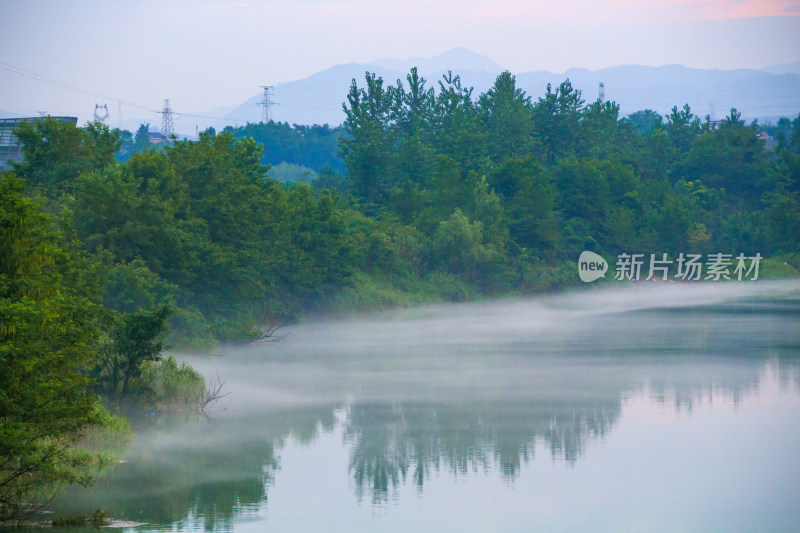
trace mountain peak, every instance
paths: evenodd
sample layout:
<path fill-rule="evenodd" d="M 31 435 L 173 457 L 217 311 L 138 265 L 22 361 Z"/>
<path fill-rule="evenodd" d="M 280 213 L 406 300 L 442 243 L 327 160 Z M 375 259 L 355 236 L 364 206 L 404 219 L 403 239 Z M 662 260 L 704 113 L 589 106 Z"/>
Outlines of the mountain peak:
<path fill-rule="evenodd" d="M 406 72 L 416 66 L 422 74 L 433 73 L 451 70 L 455 72 L 467 71 L 486 72 L 497 74 L 505 69 L 489 58 L 462 47 L 457 47 L 430 58 L 414 57 L 403 60 L 392 58 L 379 59 L 370 63 L 372 65 L 395 71 Z"/>

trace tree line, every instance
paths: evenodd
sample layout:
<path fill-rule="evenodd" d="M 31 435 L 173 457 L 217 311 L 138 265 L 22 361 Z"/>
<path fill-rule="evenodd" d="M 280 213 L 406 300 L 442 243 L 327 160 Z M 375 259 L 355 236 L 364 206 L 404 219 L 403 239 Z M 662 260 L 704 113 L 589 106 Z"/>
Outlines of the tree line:
<path fill-rule="evenodd" d="M 746 124 L 735 109 L 718 125 L 695 116 L 687 105 L 663 117 L 647 109 L 622 120 L 617 104 L 606 101 L 585 102 L 568 80 L 534 101 L 516 86 L 514 75 L 501 73 L 492 88 L 477 98 L 452 74 L 442 79 L 436 92 L 412 69 L 405 82 L 386 87 L 381 79 L 368 74 L 362 88 L 354 81 L 348 95 L 342 151 L 353 196 L 376 213 L 387 213 L 433 237 L 445 219 L 459 212 L 472 224 L 481 224 L 483 240 L 472 247 L 499 251 L 500 263 L 527 257 L 545 260 L 572 258 L 583 249 L 610 254 L 641 251 L 671 252 L 725 250 L 774 255 L 797 253 L 800 240 L 800 221 L 798 153 L 800 149 L 799 119 L 782 121 L 775 150 L 767 151 L 756 124 Z"/>

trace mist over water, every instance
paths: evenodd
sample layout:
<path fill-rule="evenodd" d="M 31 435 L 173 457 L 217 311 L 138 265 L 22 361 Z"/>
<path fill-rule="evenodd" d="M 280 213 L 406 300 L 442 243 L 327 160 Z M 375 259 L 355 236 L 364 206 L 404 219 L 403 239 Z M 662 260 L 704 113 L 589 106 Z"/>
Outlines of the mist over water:
<path fill-rule="evenodd" d="M 288 328 L 280 342 L 223 348 L 213 355 L 179 355 L 208 376 L 219 375 L 230 395 L 221 400 L 208 419 L 181 420 L 158 416 L 149 419 L 126 458 L 89 489 L 71 489 L 53 504 L 58 512 L 89 513 L 101 506 L 113 517 L 149 523 L 145 530 L 420 531 L 623 531 L 784 531 L 800 529 L 800 371 L 800 282 L 742 282 L 711 284 L 639 284 L 624 288 L 599 288 L 527 299 L 433 306 L 305 323 Z"/>

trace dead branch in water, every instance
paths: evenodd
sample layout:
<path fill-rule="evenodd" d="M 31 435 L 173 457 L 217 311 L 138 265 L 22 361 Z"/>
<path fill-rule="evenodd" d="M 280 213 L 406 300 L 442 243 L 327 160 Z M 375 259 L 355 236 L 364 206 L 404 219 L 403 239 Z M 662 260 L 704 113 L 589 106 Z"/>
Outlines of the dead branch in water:
<path fill-rule="evenodd" d="M 220 378 L 217 372 L 216 378 L 206 384 L 204 397 L 198 404 L 194 406 L 196 410 L 204 414 L 205 414 L 207 409 L 219 400 L 229 395 L 229 392 L 221 393 L 224 386 L 224 382 Z"/>

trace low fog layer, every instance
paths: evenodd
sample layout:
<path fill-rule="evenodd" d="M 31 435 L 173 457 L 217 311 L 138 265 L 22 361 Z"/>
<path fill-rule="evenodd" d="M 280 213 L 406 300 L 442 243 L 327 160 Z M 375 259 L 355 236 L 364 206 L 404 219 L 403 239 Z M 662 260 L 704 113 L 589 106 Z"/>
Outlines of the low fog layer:
<path fill-rule="evenodd" d="M 342 401 L 353 396 L 362 399 L 430 398 L 446 401 L 473 396 L 549 393 L 559 387 L 568 390 L 596 384 L 603 375 L 617 383 L 641 383 L 647 376 L 646 366 L 665 362 L 652 356 L 689 355 L 695 364 L 703 357 L 770 357 L 764 350 L 765 337 L 774 345 L 784 347 L 784 355 L 799 346 L 798 319 L 800 312 L 800 281 L 685 284 L 642 283 L 623 288 L 600 288 L 562 294 L 473 304 L 436 305 L 341 319 L 310 322 L 282 329 L 284 337 L 273 343 L 221 347 L 216 355 L 185 356 L 207 375 L 219 374 L 230 394 L 223 406 L 241 410 L 256 406 Z M 609 357 L 620 365 L 609 367 Z"/>
<path fill-rule="evenodd" d="M 159 415 L 148 417 L 124 464 L 117 465 L 92 488 L 74 490 L 56 502 L 56 509 L 102 507 L 114 516 L 146 519 L 159 524 L 201 520 L 207 530 L 232 529 L 240 516 L 257 517 L 280 531 L 282 519 L 336 520 L 354 530 L 372 505 L 392 502 L 389 512 L 402 515 L 420 506 L 433 516 L 442 510 L 429 495 L 436 492 L 466 515 L 494 497 L 493 505 L 519 500 L 518 513 L 537 505 L 549 509 L 567 499 L 582 507 L 595 505 L 597 492 L 616 482 L 618 492 L 639 498 L 642 471 L 663 476 L 641 512 L 660 517 L 664 497 L 678 498 L 677 508 L 722 498 L 718 477 L 734 472 L 743 480 L 736 499 L 719 500 L 719 523 L 738 524 L 749 517 L 743 504 L 761 496 L 778 531 L 795 519 L 783 504 L 797 494 L 798 455 L 789 451 L 800 433 L 785 421 L 796 420 L 800 387 L 800 282 L 678 285 L 642 284 L 621 289 L 599 289 L 519 300 L 433 306 L 296 325 L 277 343 L 222 348 L 216 355 L 181 355 L 210 376 L 218 374 L 230 394 L 212 410 L 209 419 L 183 419 Z M 697 453 L 711 473 L 697 474 L 685 454 Z M 325 509 L 318 517 L 293 514 L 292 504 Z M 457 495 L 467 480 L 479 489 L 469 504 Z M 385 529 L 372 514 L 366 530 Z M 598 466 L 614 473 L 590 481 Z M 739 469 L 744 458 L 760 467 Z M 498 477 L 507 485 L 488 489 Z M 760 525 L 766 515 L 751 516 Z"/>

